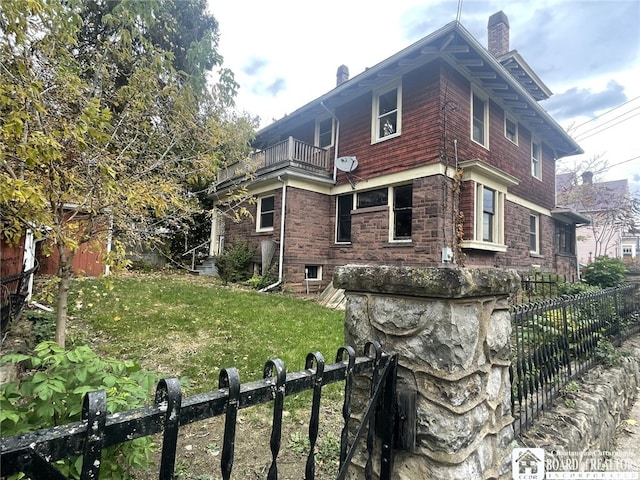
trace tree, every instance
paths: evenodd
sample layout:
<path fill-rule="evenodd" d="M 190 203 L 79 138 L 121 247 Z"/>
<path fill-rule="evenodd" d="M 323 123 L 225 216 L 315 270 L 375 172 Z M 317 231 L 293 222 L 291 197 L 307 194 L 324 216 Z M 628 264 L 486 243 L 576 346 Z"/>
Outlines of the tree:
<path fill-rule="evenodd" d="M 230 154 L 246 159 L 255 120 L 231 110 L 237 86 L 230 71 L 222 67 L 222 58 L 217 52 L 218 33 L 215 18 L 206 12 L 206 0 L 160 0 L 140 2 L 133 0 L 68 0 L 64 2 L 0 0 L 0 219 L 5 238 L 16 243 L 26 228 L 34 229 L 52 239 L 59 257 L 56 341 L 64 347 L 67 315 L 67 299 L 73 258 L 80 244 L 99 241 L 109 235 L 132 242 L 152 240 L 186 222 L 201 208 L 193 191 L 211 180 L 219 164 L 231 161 Z M 216 81 L 211 87 L 206 80 L 215 67 Z"/>
<path fill-rule="evenodd" d="M 638 217 L 640 213 L 640 198 L 629 191 L 627 180 L 611 181 L 594 181 L 593 168 L 600 164 L 598 171 L 606 171 L 606 162 L 602 166 L 601 158 L 597 156 L 580 165 L 576 169 L 562 174 L 557 186 L 557 204 L 562 206 L 571 207 L 589 218 L 590 224 L 584 227 L 593 243 L 593 256 L 598 257 L 609 254 L 622 235 L 626 233 L 638 234 Z"/>

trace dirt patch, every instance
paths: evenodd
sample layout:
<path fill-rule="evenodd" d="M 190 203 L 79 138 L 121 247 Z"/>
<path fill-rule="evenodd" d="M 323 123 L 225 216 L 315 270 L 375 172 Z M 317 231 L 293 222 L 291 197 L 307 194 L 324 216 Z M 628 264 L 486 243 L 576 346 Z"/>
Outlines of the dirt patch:
<path fill-rule="evenodd" d="M 176 478 L 183 480 L 216 480 L 221 478 L 221 458 L 224 441 L 224 416 L 188 425 L 180 429 L 176 459 Z M 232 478 L 259 479 L 265 478 L 272 462 L 270 439 L 272 427 L 272 405 L 267 404 L 240 410 L 236 428 L 235 453 Z M 303 479 L 309 449 L 308 432 L 311 400 L 309 396 L 308 406 L 300 408 L 290 408 L 292 397 L 286 397 L 280 446 L 277 457 L 278 479 Z M 341 414 L 342 402 L 334 393 L 331 400 L 326 398 L 321 408 L 319 433 L 316 448 L 316 479 L 323 480 L 335 478 L 338 469 L 339 441 L 343 423 Z M 199 343 L 203 344 L 210 340 L 206 337 L 192 338 L 189 343 L 179 342 L 168 333 L 168 341 L 163 343 L 170 346 L 171 351 L 158 355 L 148 354 L 141 362 L 143 367 L 157 372 L 161 375 L 172 375 L 170 358 L 198 348 Z M 1 355 L 18 352 L 28 354 L 35 345 L 33 322 L 24 315 L 3 337 Z M 135 472 L 135 478 L 150 480 L 158 477 L 162 436 L 156 435 L 154 440 L 159 449 L 154 456 L 155 466 L 147 472 Z M 93 333 L 91 343 L 97 350 L 109 340 L 105 335 Z M 90 331 L 75 319 L 70 325 L 68 336 L 73 337 L 75 331 Z M 13 376 L 19 373 L 14 365 L 7 366 Z"/>

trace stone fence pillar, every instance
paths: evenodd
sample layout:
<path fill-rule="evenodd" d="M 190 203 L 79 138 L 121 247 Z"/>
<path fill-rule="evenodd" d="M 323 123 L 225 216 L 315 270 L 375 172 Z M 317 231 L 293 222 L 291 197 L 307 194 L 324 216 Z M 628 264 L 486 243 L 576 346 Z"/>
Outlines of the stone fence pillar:
<path fill-rule="evenodd" d="M 511 413 L 509 368 L 511 323 L 507 297 L 521 286 L 516 271 L 499 269 L 421 268 L 347 265 L 338 269 L 334 277 L 334 286 L 345 289 L 347 302 L 345 324 L 346 343 L 361 348 L 367 340 L 379 340 L 386 352 L 399 355 L 398 392 L 409 392 L 414 397 L 416 410 L 415 445 L 410 451 L 395 451 L 393 479 L 511 479 L 511 445 L 514 438 Z"/>

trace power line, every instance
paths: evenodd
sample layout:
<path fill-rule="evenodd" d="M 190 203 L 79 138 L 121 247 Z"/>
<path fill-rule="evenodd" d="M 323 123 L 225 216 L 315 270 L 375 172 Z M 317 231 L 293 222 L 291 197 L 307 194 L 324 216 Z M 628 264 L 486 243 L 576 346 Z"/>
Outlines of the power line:
<path fill-rule="evenodd" d="M 640 96 L 637 96 L 625 102 L 614 107 L 609 110 L 586 121 L 574 127 L 573 126 L 573 130 L 577 129 L 584 125 L 596 120 L 606 115 L 611 112 L 620 108 L 640 98 Z"/>
<path fill-rule="evenodd" d="M 576 141 L 583 141 L 586 139 L 603 132 L 609 129 L 627 121 L 639 115 L 640 115 L 640 112 L 637 113 L 618 122 L 608 126 L 607 127 L 594 132 L 586 136 L 582 137 L 578 140 Z"/>
<path fill-rule="evenodd" d="M 580 133 L 576 134 L 576 138 L 582 137 L 583 136 L 608 124 L 636 110 L 640 110 L 640 106 L 638 106 L 621 114 L 614 117 L 600 124 Z"/>
<path fill-rule="evenodd" d="M 611 165 L 606 166 L 606 167 L 599 170 L 593 172 L 594 174 L 601 173 L 608 170 L 613 167 L 614 167 L 640 159 L 640 155 L 635 157 L 628 159 L 622 161 Z"/>

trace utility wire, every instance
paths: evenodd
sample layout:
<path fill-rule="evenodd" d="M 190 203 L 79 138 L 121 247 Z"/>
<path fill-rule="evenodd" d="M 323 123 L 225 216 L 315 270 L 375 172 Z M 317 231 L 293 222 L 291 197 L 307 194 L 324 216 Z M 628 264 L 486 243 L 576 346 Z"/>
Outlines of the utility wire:
<path fill-rule="evenodd" d="M 620 118 L 625 116 L 634 111 L 639 110 L 640 110 L 640 106 L 638 106 L 612 118 L 598 125 L 584 131 L 580 133 L 576 134 L 576 138 L 579 138 L 595 130 L 597 130 L 606 125 Z"/>
<path fill-rule="evenodd" d="M 588 120 L 578 125 L 573 127 L 573 131 L 574 130 L 580 127 L 598 119 L 608 114 L 609 113 L 614 111 L 640 98 L 640 96 L 637 96 L 625 102 L 614 107 L 607 111 Z"/>
<path fill-rule="evenodd" d="M 602 129 L 580 138 L 576 141 L 582 141 L 593 136 L 601 133 L 611 128 L 627 121 L 639 115 L 640 115 L 640 112 L 637 113 L 618 122 L 608 126 Z"/>

